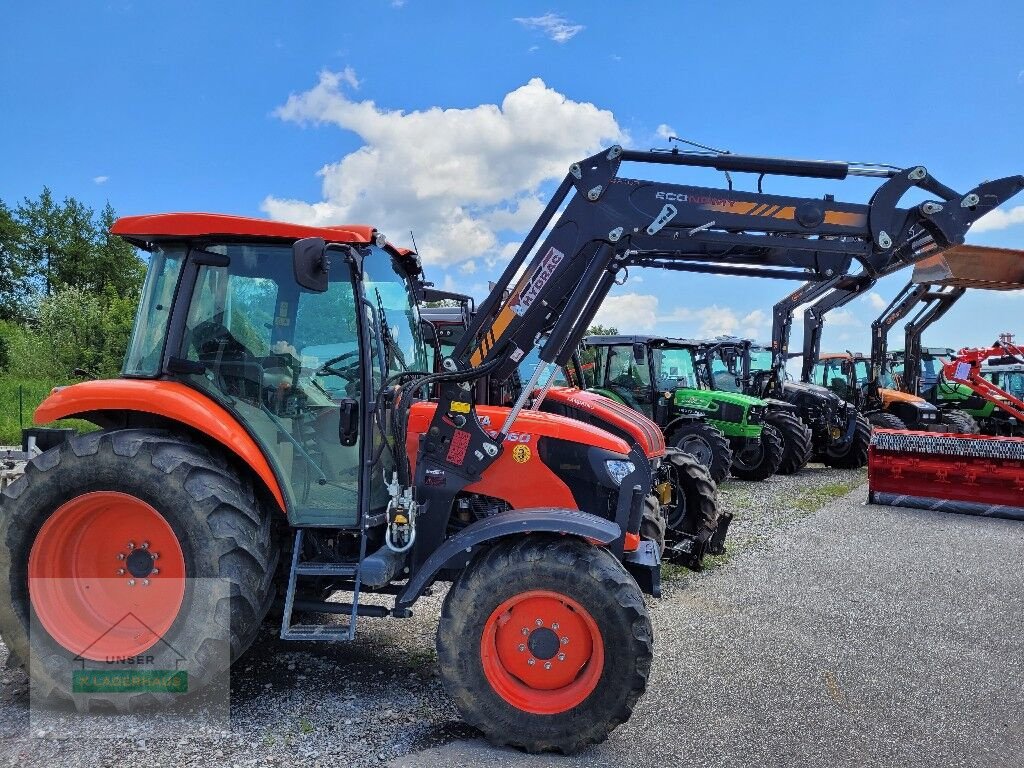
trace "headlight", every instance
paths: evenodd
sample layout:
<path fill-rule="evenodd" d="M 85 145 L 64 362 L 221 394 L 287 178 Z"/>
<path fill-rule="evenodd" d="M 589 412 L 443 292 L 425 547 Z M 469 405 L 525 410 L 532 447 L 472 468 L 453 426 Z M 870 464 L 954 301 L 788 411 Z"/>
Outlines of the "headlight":
<path fill-rule="evenodd" d="M 635 466 L 631 461 L 625 460 L 608 460 L 605 462 L 607 471 L 615 485 L 620 486 L 625 477 L 635 471 Z"/>

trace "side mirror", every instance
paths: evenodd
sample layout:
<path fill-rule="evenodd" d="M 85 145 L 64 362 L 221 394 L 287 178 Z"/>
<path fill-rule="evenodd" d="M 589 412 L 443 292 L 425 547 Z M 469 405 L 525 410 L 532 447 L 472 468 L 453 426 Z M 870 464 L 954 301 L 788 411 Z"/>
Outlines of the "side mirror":
<path fill-rule="evenodd" d="M 634 361 L 639 365 L 646 365 L 646 357 L 644 344 L 636 343 L 632 347 Z"/>
<path fill-rule="evenodd" d="M 328 291 L 329 265 L 325 241 L 321 238 L 312 237 L 298 240 L 293 244 L 293 266 L 295 279 L 299 286 L 310 291 L 321 293 Z"/>

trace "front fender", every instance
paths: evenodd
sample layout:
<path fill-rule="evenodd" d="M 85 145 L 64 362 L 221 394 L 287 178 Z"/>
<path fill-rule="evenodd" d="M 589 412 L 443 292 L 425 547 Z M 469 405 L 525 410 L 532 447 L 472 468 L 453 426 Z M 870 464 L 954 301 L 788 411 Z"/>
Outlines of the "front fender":
<path fill-rule="evenodd" d="M 187 425 L 223 445 L 255 472 L 284 511 L 286 506 L 279 482 L 259 445 L 228 411 L 200 392 L 178 382 L 138 379 L 110 379 L 84 382 L 55 389 L 36 409 L 33 420 L 37 424 L 44 424 L 64 418 L 80 418 L 104 427 L 113 427 L 124 422 L 124 415 L 134 412 L 154 415 Z"/>
<path fill-rule="evenodd" d="M 576 510 L 548 508 L 535 508 L 502 513 L 474 522 L 446 540 L 428 557 L 421 568 L 411 575 L 405 587 L 396 599 L 395 608 L 405 608 L 411 605 L 433 581 L 435 576 L 451 561 L 457 558 L 465 558 L 474 546 L 508 536 L 535 533 L 556 533 L 573 535 L 595 541 L 602 545 L 607 545 L 621 536 L 621 530 L 616 523 L 594 515 Z"/>

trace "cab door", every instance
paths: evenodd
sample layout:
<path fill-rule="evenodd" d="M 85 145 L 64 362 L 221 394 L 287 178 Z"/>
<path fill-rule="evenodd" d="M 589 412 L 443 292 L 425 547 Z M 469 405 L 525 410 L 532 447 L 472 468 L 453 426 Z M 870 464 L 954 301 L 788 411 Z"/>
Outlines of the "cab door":
<path fill-rule="evenodd" d="M 304 291 L 295 282 L 289 245 L 244 244 L 207 245 L 203 252 L 227 257 L 219 260 L 189 254 L 193 281 L 180 354 L 195 366 L 186 379 L 228 409 L 258 442 L 278 478 L 287 501 L 289 522 L 301 526 L 348 527 L 358 525 L 362 478 L 365 356 L 356 308 L 359 304 L 351 268 L 342 258 L 331 263 L 327 292 Z"/>

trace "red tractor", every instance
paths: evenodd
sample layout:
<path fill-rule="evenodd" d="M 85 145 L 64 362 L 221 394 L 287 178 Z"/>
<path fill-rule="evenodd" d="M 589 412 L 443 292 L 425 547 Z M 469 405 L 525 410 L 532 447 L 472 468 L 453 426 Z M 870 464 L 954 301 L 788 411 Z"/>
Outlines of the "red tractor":
<path fill-rule="evenodd" d="M 999 339 L 989 348 L 963 348 L 952 358 L 943 364 L 942 376 L 945 380 L 967 386 L 972 392 L 1006 413 L 1019 424 L 1024 424 L 1024 401 L 994 383 L 982 375 L 982 363 L 988 361 L 1016 365 L 1024 364 L 1024 350 L 1013 342 L 1013 337 L 1009 334 L 1001 334 Z"/>
<path fill-rule="evenodd" d="M 611 287 L 627 267 L 715 261 L 771 276 L 827 276 L 857 263 L 879 274 L 961 241 L 971 223 L 1024 188 L 1024 176 L 985 182 L 964 196 L 937 182 L 923 169 L 866 168 L 842 163 L 670 152 L 638 152 L 612 147 L 574 165 L 439 371 L 429 372 L 416 303 L 420 262 L 368 226 L 310 227 L 212 214 L 171 214 L 120 219 L 111 231 L 150 253 L 149 270 L 121 378 L 86 382 L 55 391 L 36 411 L 38 424 L 75 416 L 100 427 L 41 454 L 0 496 L 0 632 L 15 658 L 29 665 L 35 693 L 86 708 L 131 710 L 177 700 L 178 692 L 76 691 L 78 666 L 147 654 L 158 642 L 173 646 L 188 667 L 189 692 L 201 689 L 247 650 L 274 602 L 280 600 L 283 640 L 351 641 L 358 617 L 405 617 L 434 582 L 449 582 L 436 637 L 440 675 L 465 719 L 497 743 L 567 752 L 601 740 L 628 718 L 645 689 L 652 656 L 652 629 L 639 584 L 655 586 L 661 547 L 641 530 L 651 508 L 666 513 L 652 493 L 664 448 L 635 428 L 621 436 L 577 419 L 538 410 L 545 391 L 525 410 L 543 368 L 565 366 Z M 868 205 L 620 179 L 622 162 L 711 167 L 724 171 L 840 179 L 852 174 L 885 178 Z M 542 363 L 511 406 L 478 406 L 477 383 L 506 381 L 535 347 Z M 915 185 L 949 203 L 898 208 L 903 193 Z M 199 587 L 206 579 L 227 587 L 219 598 Z M 362 600 L 366 592 L 393 597 L 389 606 Z M 296 620 L 326 614 L 347 616 L 347 622 Z"/>

